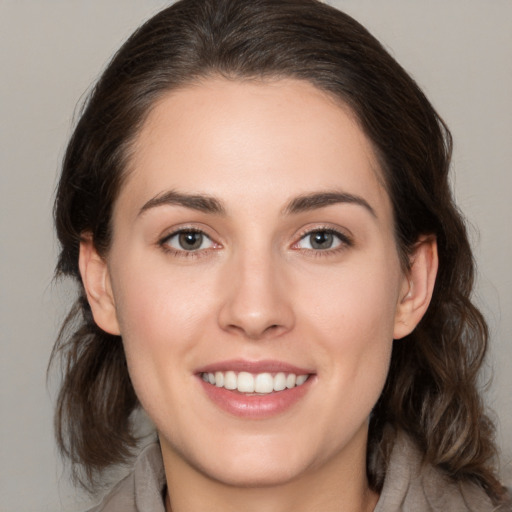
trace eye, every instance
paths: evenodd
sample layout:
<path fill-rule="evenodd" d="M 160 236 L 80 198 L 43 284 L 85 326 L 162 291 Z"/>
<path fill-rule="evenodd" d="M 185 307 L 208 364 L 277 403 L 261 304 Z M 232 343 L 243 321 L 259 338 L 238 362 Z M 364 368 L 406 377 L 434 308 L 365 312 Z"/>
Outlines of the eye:
<path fill-rule="evenodd" d="M 351 245 L 351 243 L 347 236 L 330 229 L 320 229 L 309 232 L 303 236 L 296 245 L 297 248 L 302 249 L 306 249 L 318 251 L 322 251 L 335 249 L 343 245 Z"/>
<path fill-rule="evenodd" d="M 185 229 L 176 232 L 168 236 L 161 241 L 161 244 L 176 251 L 183 251 L 192 252 L 206 249 L 213 248 L 215 244 L 206 234 L 197 230 Z"/>

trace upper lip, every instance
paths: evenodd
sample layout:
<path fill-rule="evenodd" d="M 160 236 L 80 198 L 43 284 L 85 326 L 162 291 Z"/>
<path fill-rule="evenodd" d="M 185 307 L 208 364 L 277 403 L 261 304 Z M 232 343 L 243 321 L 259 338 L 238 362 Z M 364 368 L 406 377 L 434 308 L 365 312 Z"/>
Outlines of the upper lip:
<path fill-rule="evenodd" d="M 298 375 L 305 375 L 315 373 L 310 369 L 302 368 L 286 362 L 275 360 L 264 360 L 254 361 L 238 359 L 215 362 L 201 367 L 197 371 L 197 373 L 213 373 L 219 371 L 223 372 L 228 371 L 232 371 L 239 372 L 243 371 L 255 374 L 267 372 L 272 373 L 282 372 L 285 373 L 292 373 Z"/>

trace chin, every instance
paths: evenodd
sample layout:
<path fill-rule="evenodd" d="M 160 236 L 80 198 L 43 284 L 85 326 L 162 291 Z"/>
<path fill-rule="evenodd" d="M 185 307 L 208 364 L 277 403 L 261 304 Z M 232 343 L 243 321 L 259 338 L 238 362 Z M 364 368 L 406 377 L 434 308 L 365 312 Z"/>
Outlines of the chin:
<path fill-rule="evenodd" d="M 311 460 L 316 456 L 308 450 L 302 450 L 298 447 L 307 443 L 293 443 L 292 445 L 280 436 L 271 436 L 271 440 L 264 436 L 234 436 L 232 440 L 217 443 L 212 439 L 206 444 L 179 447 L 174 444 L 171 454 L 170 467 L 201 474 L 208 479 L 228 486 L 244 488 L 270 487 L 285 484 L 299 478 L 312 467 Z M 165 443 L 161 436 L 161 444 Z"/>
<path fill-rule="evenodd" d="M 285 460 L 278 461 L 266 460 L 262 460 L 250 462 L 234 460 L 232 464 L 225 465 L 222 468 L 218 466 L 201 469 L 204 475 L 225 485 L 243 488 L 257 488 L 277 486 L 286 484 L 293 481 L 298 478 L 303 474 L 306 468 L 292 464 Z"/>

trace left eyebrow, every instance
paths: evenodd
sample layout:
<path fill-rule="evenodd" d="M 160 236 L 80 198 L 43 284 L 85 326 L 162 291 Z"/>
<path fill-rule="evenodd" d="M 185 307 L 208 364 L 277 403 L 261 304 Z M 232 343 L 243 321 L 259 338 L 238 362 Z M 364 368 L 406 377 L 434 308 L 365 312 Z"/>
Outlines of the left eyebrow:
<path fill-rule="evenodd" d="M 222 215 L 225 215 L 226 211 L 221 201 L 213 197 L 203 194 L 187 194 L 178 192 L 173 189 L 162 194 L 157 195 L 145 203 L 140 210 L 138 216 L 150 209 L 165 205 L 175 205 L 207 213 Z"/>
<path fill-rule="evenodd" d="M 284 209 L 283 214 L 295 214 L 307 211 L 318 209 L 332 205 L 342 203 L 354 204 L 362 207 L 368 211 L 373 217 L 377 218 L 375 211 L 365 199 L 359 196 L 343 192 L 327 192 L 319 192 L 302 195 L 292 199 Z"/>

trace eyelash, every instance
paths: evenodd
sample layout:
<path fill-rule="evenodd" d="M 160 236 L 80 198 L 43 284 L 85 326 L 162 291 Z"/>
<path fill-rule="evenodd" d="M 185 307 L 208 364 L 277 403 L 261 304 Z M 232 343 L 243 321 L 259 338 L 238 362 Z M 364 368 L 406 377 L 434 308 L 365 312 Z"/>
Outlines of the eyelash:
<path fill-rule="evenodd" d="M 354 246 L 354 242 L 352 238 L 346 234 L 327 226 L 323 227 L 321 226 L 305 230 L 300 236 L 298 241 L 294 243 L 292 247 L 296 247 L 296 250 L 306 253 L 314 257 L 325 257 L 342 252 L 347 249 Z M 316 233 L 323 233 L 331 235 L 337 238 L 339 242 L 339 246 L 333 248 L 313 250 L 315 249 L 302 249 L 296 246 L 308 237 L 313 235 Z"/>
<path fill-rule="evenodd" d="M 206 256 L 210 251 L 218 249 L 221 245 L 213 241 L 203 230 L 192 227 L 188 228 L 181 228 L 166 235 L 158 241 L 159 247 L 166 253 L 170 254 L 175 257 L 188 258 L 194 258 Z M 346 250 L 354 245 L 352 238 L 346 234 L 329 227 L 314 227 L 316 228 L 304 231 L 300 236 L 297 242 L 292 245 L 292 249 L 306 253 L 315 257 L 324 257 Z M 172 248 L 168 243 L 171 239 L 182 234 L 191 234 L 189 233 L 199 234 L 210 240 L 214 247 L 210 248 L 193 250 L 177 249 Z M 310 248 L 302 248 L 296 247 L 299 243 L 315 233 L 324 233 L 336 237 L 339 242 L 339 246 L 332 248 L 314 250 Z"/>
<path fill-rule="evenodd" d="M 186 258 L 198 258 L 207 255 L 212 250 L 218 249 L 221 245 L 213 241 L 210 236 L 206 234 L 203 230 L 192 227 L 188 228 L 181 228 L 166 235 L 158 241 L 158 244 L 164 252 L 175 257 Z M 188 251 L 184 249 L 174 249 L 169 245 L 169 241 L 173 238 L 182 234 L 191 234 L 189 233 L 199 234 L 211 241 L 215 247 L 204 249 L 192 250 Z"/>

